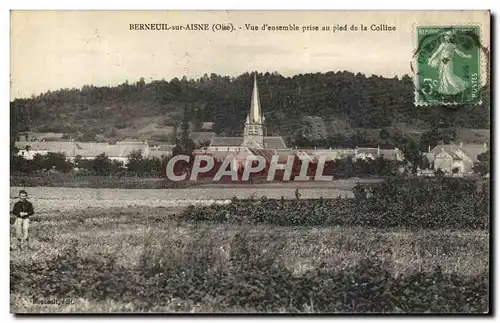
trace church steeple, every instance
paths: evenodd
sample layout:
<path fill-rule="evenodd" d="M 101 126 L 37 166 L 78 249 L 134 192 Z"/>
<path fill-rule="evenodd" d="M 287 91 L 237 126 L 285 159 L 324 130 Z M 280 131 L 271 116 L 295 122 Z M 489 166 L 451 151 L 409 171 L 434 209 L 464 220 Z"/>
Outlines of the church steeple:
<path fill-rule="evenodd" d="M 250 118 L 250 122 L 253 123 L 262 124 L 262 113 L 260 103 L 259 93 L 257 83 L 257 77 L 256 79 L 257 74 L 255 72 L 254 77 L 254 79 L 252 95 L 251 100 L 250 115 L 249 113 Z"/>
<path fill-rule="evenodd" d="M 246 146 L 262 148 L 264 147 L 264 142 L 263 119 L 257 83 L 257 72 L 254 75 L 253 89 L 251 99 L 250 110 L 247 116 L 245 124 L 244 133 L 244 141 L 243 145 Z"/>

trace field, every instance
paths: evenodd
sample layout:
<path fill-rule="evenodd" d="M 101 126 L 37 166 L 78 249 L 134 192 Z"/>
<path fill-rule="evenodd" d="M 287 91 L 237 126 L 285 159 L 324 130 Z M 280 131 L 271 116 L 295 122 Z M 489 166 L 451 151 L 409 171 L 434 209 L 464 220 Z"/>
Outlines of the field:
<path fill-rule="evenodd" d="M 74 209 L 85 209 L 89 207 L 98 207 L 102 208 L 136 206 L 152 206 L 156 207 L 187 206 L 191 204 L 199 204 L 212 202 L 217 200 L 222 202 L 235 197 L 240 199 L 249 198 L 254 198 L 258 199 L 264 196 L 278 199 L 282 196 L 288 199 L 295 198 L 295 189 L 298 188 L 302 198 L 306 199 L 322 197 L 326 198 L 345 197 L 353 197 L 351 190 L 354 185 L 348 181 L 341 181 L 335 186 L 321 186 L 314 188 L 308 183 L 298 184 L 290 183 L 287 188 L 283 185 L 271 184 L 256 186 L 232 186 L 220 184 L 210 187 L 205 186 L 187 189 L 163 189 L 159 190 L 137 189 L 101 189 L 54 187 L 10 187 L 11 208 L 20 189 L 26 189 L 38 213 L 44 213 L 54 211 L 64 211 Z M 60 203 L 63 199 L 64 203 Z"/>
<path fill-rule="evenodd" d="M 489 235 L 486 229 L 458 229 L 458 222 L 447 228 L 425 229 L 407 226 L 405 220 L 397 227 L 383 228 L 370 225 L 280 225 L 250 222 L 244 212 L 252 212 L 252 208 L 237 208 L 233 215 L 242 215 L 243 221 L 222 221 L 212 218 L 200 219 L 200 214 L 231 211 L 230 197 L 225 191 L 178 190 L 177 195 L 166 190 L 75 190 L 51 188 L 29 188 L 37 213 L 32 222 L 30 250 L 19 250 L 12 231 L 11 270 L 11 311 L 16 313 L 39 312 L 275 312 L 378 312 L 405 313 L 410 312 L 483 313 L 488 310 Z M 173 202 L 199 200 L 201 196 L 226 202 L 218 207 L 186 209 L 185 204 Z M 293 201 L 291 195 L 287 200 L 293 210 L 295 203 L 309 203 L 315 211 L 329 212 L 315 205 L 322 202 Z M 456 205 L 465 214 L 481 207 L 468 208 L 464 205 Z M 251 192 L 240 191 L 240 198 L 247 198 Z M 13 187 L 10 194 L 14 197 L 19 188 Z M 40 304 L 56 300 L 64 304 Z M 270 189 L 260 194 L 273 194 Z M 417 211 L 407 217 L 419 216 Z"/>

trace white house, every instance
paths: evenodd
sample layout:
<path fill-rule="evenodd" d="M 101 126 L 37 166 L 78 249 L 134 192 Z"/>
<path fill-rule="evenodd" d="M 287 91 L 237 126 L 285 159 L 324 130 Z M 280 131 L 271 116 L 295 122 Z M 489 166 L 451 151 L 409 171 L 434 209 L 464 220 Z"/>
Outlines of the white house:
<path fill-rule="evenodd" d="M 454 169 L 457 169 L 457 173 L 463 174 L 472 173 L 473 169 L 474 163 L 478 162 L 477 156 L 487 151 L 488 149 L 487 144 L 465 144 L 461 143 L 458 145 L 454 144 L 442 145 L 438 145 L 432 149 L 430 153 L 428 153 L 428 159 L 430 156 L 430 161 L 434 163 L 434 170 L 440 169 L 446 173 L 452 173 Z"/>
<path fill-rule="evenodd" d="M 98 156 L 104 153 L 109 159 L 119 161 L 125 163 L 127 160 L 131 152 L 141 150 L 143 157 L 149 157 L 149 147 L 147 143 L 121 144 L 113 145 L 106 143 L 84 142 L 73 142 L 69 141 L 65 142 L 60 142 L 56 141 L 52 142 L 48 141 L 49 142 L 16 142 L 15 144 L 19 151 L 18 155 L 22 156 L 26 159 L 33 159 L 36 154 L 45 155 L 50 152 L 55 153 L 63 153 L 67 159 L 72 161 L 78 156 L 83 159 L 94 159 Z"/>

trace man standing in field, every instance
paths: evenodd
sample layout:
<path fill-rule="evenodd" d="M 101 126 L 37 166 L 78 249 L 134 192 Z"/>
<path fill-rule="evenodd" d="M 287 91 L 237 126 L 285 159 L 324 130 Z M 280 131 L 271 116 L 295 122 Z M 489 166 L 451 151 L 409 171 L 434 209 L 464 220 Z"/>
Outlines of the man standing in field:
<path fill-rule="evenodd" d="M 16 233 L 16 237 L 19 242 L 19 244 L 22 251 L 25 243 L 29 245 L 28 228 L 29 230 L 29 216 L 33 215 L 34 211 L 33 206 L 31 202 L 27 201 L 27 193 L 25 190 L 21 190 L 19 193 L 20 200 L 15 203 L 13 209 L 12 213 L 16 216 L 16 220 L 14 224 L 15 229 Z"/>

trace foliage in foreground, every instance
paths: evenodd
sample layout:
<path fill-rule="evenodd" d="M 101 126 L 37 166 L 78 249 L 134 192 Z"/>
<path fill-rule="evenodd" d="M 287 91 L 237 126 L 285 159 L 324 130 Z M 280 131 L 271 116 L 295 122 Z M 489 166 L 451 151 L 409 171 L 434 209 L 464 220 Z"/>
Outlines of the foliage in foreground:
<path fill-rule="evenodd" d="M 189 207 L 180 215 L 181 219 L 189 221 L 205 221 L 221 223 L 264 223 L 278 225 L 312 225 L 327 226 L 331 225 L 354 226 L 367 226 L 383 228 L 394 227 L 417 228 L 486 229 L 489 225 L 489 212 L 490 196 L 487 184 L 479 189 L 474 181 L 450 178 L 428 179 L 411 178 L 401 179 L 388 179 L 374 187 L 370 194 L 365 194 L 364 189 L 358 187 L 355 191 L 356 199 L 323 199 L 286 201 L 272 200 L 264 198 L 258 201 L 232 199 L 231 204 Z"/>
<path fill-rule="evenodd" d="M 11 293 L 23 294 L 31 299 L 64 298 L 81 298 L 99 301 L 113 300 L 117 302 L 134 304 L 133 311 L 152 311 L 156 308 L 171 304 L 173 299 L 180 301 L 176 311 L 188 311 L 199 305 L 211 311 L 230 311 L 235 308 L 253 312 L 408 312 L 446 313 L 467 312 L 483 313 L 488 310 L 488 273 L 471 276 L 444 273 L 438 266 L 429 272 L 416 272 L 396 276 L 388 270 L 389 264 L 387 255 L 377 255 L 346 268 L 341 268 L 324 265 L 297 275 L 285 267 L 282 259 L 274 257 L 274 253 L 252 248 L 244 234 L 235 234 L 227 256 L 223 258 L 211 241 L 203 238 L 193 242 L 187 252 L 178 252 L 170 245 L 157 250 L 146 243 L 141 259 L 135 268 L 122 267 L 114 254 L 102 254 L 96 257 L 84 258 L 77 256 L 79 247 L 76 243 L 66 249 L 64 253 L 46 262 L 37 262 L 29 264 L 11 264 Z"/>

